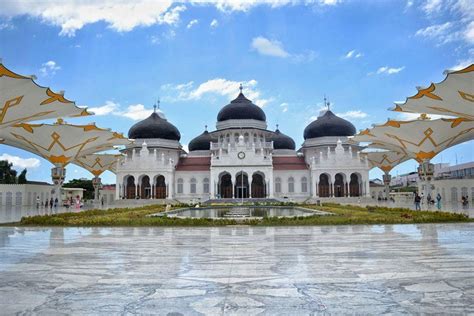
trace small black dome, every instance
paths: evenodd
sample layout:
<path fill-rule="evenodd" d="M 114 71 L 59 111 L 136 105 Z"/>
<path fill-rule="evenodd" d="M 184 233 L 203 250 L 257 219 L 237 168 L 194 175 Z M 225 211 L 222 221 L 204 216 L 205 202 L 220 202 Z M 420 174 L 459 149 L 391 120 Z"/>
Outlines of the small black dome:
<path fill-rule="evenodd" d="M 222 108 L 219 112 L 217 117 L 217 121 L 221 121 L 237 119 L 252 119 L 266 122 L 266 116 L 264 112 L 261 108 L 254 104 L 244 96 L 242 92 L 240 92 L 237 98 L 233 100 L 227 105 Z"/>
<path fill-rule="evenodd" d="M 356 134 L 356 129 L 353 124 L 348 121 L 337 116 L 332 112 L 329 109 L 326 113 L 319 117 L 314 121 L 307 126 L 304 131 L 304 139 L 314 138 L 328 136 L 352 136 Z"/>
<path fill-rule="evenodd" d="M 210 142 L 214 140 L 215 140 L 207 130 L 204 131 L 204 132 L 195 138 L 191 140 L 188 147 L 189 151 L 206 150 L 210 150 Z"/>
<path fill-rule="evenodd" d="M 290 137 L 280 132 L 281 131 L 277 128 L 272 138 L 270 139 L 273 141 L 273 145 L 274 149 L 286 149 L 295 150 L 295 144 L 294 140 Z"/>
<path fill-rule="evenodd" d="M 130 129 L 127 136 L 131 139 L 153 139 L 158 138 L 163 139 L 174 140 L 179 141 L 181 137 L 179 130 L 172 124 L 168 122 L 165 118 L 160 117 L 157 112 L 153 112 L 149 117 L 133 125 Z"/>

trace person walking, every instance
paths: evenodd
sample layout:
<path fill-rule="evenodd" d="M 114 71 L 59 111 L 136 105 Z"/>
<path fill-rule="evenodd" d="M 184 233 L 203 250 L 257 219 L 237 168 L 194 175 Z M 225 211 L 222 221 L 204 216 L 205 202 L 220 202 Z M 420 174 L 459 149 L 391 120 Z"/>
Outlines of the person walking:
<path fill-rule="evenodd" d="M 55 210 L 57 210 L 59 201 L 58 202 L 58 198 L 56 197 L 54 202 L 54 206 Z"/>
<path fill-rule="evenodd" d="M 421 210 L 420 203 L 422 199 L 421 198 L 418 194 L 417 192 L 414 199 L 415 206 L 415 210 Z"/>
<path fill-rule="evenodd" d="M 439 192 L 436 197 L 437 205 L 437 209 L 440 210 L 441 210 L 441 202 L 442 198 Z"/>
<path fill-rule="evenodd" d="M 40 202 L 40 198 L 38 195 L 36 198 L 36 209 L 39 209 L 40 208 L 41 200 Z"/>

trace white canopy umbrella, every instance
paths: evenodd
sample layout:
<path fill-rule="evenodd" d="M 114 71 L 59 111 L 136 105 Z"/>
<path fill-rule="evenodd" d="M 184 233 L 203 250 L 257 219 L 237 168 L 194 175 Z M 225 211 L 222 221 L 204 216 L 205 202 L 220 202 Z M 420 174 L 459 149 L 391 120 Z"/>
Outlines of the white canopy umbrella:
<path fill-rule="evenodd" d="M 419 119 L 410 121 L 404 121 L 388 120 L 385 124 L 377 125 L 370 129 L 363 130 L 352 138 L 353 141 L 360 142 L 368 142 L 372 143 L 372 147 L 377 147 L 389 149 L 405 153 L 417 160 L 420 164 L 419 171 L 420 177 L 427 182 L 425 185 L 425 196 L 431 191 L 430 183 L 434 170 L 434 166 L 429 161 L 440 152 L 450 147 L 460 143 L 474 139 L 474 121 L 466 118 L 459 118 L 430 120 L 426 115 L 422 115 Z"/>
<path fill-rule="evenodd" d="M 65 166 L 85 155 L 101 151 L 112 149 L 118 145 L 125 145 L 131 142 L 121 134 L 107 129 L 98 128 L 95 124 L 77 125 L 68 124 L 59 118 L 56 124 L 41 124 L 19 123 L 4 129 L 4 139 L 3 143 L 11 146 L 18 147 L 38 155 L 46 159 L 56 166 L 52 170 L 52 178 L 58 192 L 65 178 Z"/>
<path fill-rule="evenodd" d="M 369 142 L 373 144 L 379 144 L 379 147 L 403 152 L 414 158 L 420 162 L 432 159 L 437 154 L 445 149 L 460 143 L 474 139 L 474 120 L 470 120 L 465 118 L 455 118 L 449 119 L 445 118 L 434 120 L 429 119 L 427 116 L 423 115 L 418 119 L 409 121 L 388 120 L 385 124 L 380 125 L 376 125 L 372 128 L 364 130 L 352 138 L 353 141 L 360 142 Z"/>
<path fill-rule="evenodd" d="M 363 152 L 360 154 L 366 156 L 368 161 L 371 168 L 377 167 L 384 172 L 383 179 L 384 184 L 385 188 L 385 196 L 388 200 L 389 196 L 389 187 L 391 179 L 391 175 L 389 173 L 395 166 L 412 158 L 403 152 L 391 151 L 372 151 L 370 152 Z"/>
<path fill-rule="evenodd" d="M 55 93 L 49 88 L 40 86 L 30 77 L 23 76 L 15 73 L 6 68 L 3 64 L 0 63 L 0 138 L 5 132 L 3 129 L 14 124 L 46 119 L 62 117 L 78 117 L 91 115 L 86 109 L 77 107 L 74 102 L 67 100 L 62 93 Z"/>
<path fill-rule="evenodd" d="M 98 202 L 99 200 L 99 193 L 98 191 L 101 185 L 101 180 L 100 175 L 107 170 L 115 173 L 118 161 L 118 159 L 123 155 L 119 154 L 87 154 L 89 155 L 79 156 L 73 163 L 80 166 L 84 168 L 90 172 L 94 175 L 93 184 L 95 192 L 95 201 Z"/>
<path fill-rule="evenodd" d="M 464 69 L 456 71 L 448 71 L 445 79 L 439 83 L 433 83 L 427 88 L 423 89 L 419 89 L 418 93 L 413 96 L 407 98 L 405 102 L 400 103 L 396 103 L 394 108 L 390 110 L 401 112 L 435 114 L 466 118 L 474 121 L 474 63 Z"/>

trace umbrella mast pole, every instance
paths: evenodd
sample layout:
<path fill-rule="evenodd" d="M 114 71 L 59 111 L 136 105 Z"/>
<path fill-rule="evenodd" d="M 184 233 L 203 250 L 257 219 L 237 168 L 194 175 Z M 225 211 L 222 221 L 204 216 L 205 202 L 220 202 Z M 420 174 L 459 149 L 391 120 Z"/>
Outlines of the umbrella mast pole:
<path fill-rule="evenodd" d="M 388 171 L 384 171 L 383 180 L 385 193 L 385 197 L 388 201 L 389 197 L 390 189 L 391 176 Z"/>
<path fill-rule="evenodd" d="M 56 166 L 51 169 L 51 173 L 52 179 L 54 186 L 53 200 L 55 201 L 57 197 L 60 206 L 61 204 L 62 206 L 61 195 L 61 189 L 65 179 L 66 173 L 66 169 L 62 166 Z"/>
<path fill-rule="evenodd" d="M 97 205 L 99 202 L 99 189 L 101 186 L 101 178 L 99 176 L 95 176 L 92 181 L 92 182 L 94 189 L 94 201 Z"/>

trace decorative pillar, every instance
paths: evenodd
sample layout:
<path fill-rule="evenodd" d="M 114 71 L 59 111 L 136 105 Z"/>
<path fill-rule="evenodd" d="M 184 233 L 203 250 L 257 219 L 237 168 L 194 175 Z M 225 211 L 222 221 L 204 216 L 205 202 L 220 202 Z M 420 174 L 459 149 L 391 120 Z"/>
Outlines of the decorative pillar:
<path fill-rule="evenodd" d="M 137 184 L 135 184 L 135 200 L 138 196 L 138 189 L 139 185 Z"/>
<path fill-rule="evenodd" d="M 94 190 L 94 201 L 95 203 L 99 203 L 99 190 L 102 186 L 101 182 L 101 178 L 100 177 L 96 175 L 92 180 L 92 182 Z"/>
<path fill-rule="evenodd" d="M 61 190 L 66 174 L 66 169 L 62 166 L 58 166 L 60 167 L 53 167 L 51 170 L 51 175 L 54 186 L 53 200 L 55 201 L 57 197 L 59 203 L 63 202 L 61 200 Z"/>
<path fill-rule="evenodd" d="M 248 193 L 249 198 L 252 198 L 252 181 L 249 181 L 249 195 Z"/>
<path fill-rule="evenodd" d="M 385 197 L 387 200 L 389 199 L 391 176 L 389 173 L 389 171 L 383 171 L 385 172 L 383 176 L 383 180 L 385 193 Z"/>
<path fill-rule="evenodd" d="M 418 173 L 419 177 L 422 181 L 422 185 L 424 186 L 423 194 L 424 192 L 424 197 L 426 197 L 432 193 L 431 181 L 434 173 L 434 165 L 429 161 L 431 160 L 426 160 L 421 163 L 420 164 L 418 168 Z"/>

